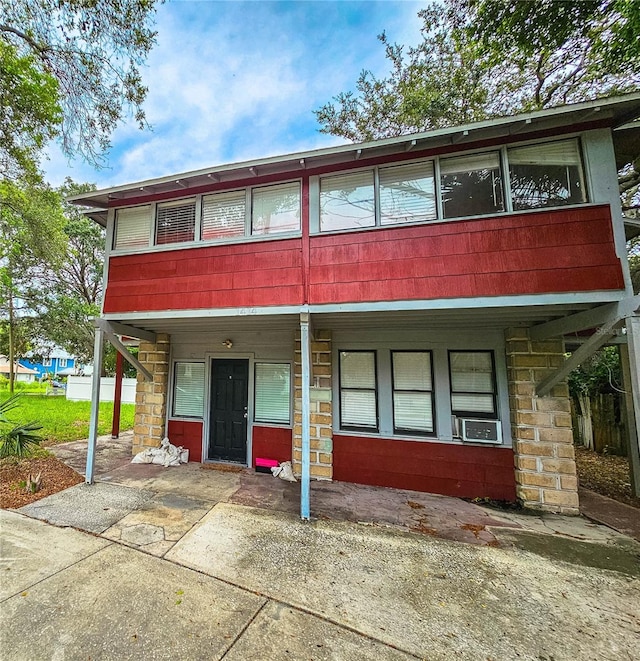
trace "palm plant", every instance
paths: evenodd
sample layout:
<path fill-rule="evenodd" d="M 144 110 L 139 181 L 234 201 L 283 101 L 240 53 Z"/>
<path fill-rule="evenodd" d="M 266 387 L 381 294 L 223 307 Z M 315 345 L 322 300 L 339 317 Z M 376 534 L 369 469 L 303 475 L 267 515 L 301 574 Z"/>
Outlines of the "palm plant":
<path fill-rule="evenodd" d="M 36 432 L 43 428 L 35 420 L 26 424 L 21 424 L 11 427 L 14 424 L 5 416 L 9 411 L 15 409 L 18 405 L 21 394 L 17 394 L 0 403 L 0 458 L 3 458 L 12 456 L 22 458 L 26 456 L 39 445 L 42 439 Z M 5 426 L 9 426 L 8 430 Z"/>

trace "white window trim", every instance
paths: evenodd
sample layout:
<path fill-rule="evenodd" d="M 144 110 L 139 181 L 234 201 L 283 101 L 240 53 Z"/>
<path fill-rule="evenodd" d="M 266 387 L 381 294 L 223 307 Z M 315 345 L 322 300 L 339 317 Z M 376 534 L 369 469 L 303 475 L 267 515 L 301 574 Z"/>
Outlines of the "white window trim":
<path fill-rule="evenodd" d="M 250 394 L 253 400 L 253 417 L 250 424 L 260 427 L 267 427 L 293 429 L 294 417 L 294 383 L 295 377 L 294 370 L 294 366 L 292 362 L 288 360 L 281 360 L 271 359 L 267 360 L 259 359 L 254 359 L 250 366 L 254 370 L 253 381 L 253 390 Z M 257 364 L 266 364 L 289 365 L 289 423 L 270 422 L 266 422 L 255 420 L 255 402 L 256 392 L 255 371 Z"/>

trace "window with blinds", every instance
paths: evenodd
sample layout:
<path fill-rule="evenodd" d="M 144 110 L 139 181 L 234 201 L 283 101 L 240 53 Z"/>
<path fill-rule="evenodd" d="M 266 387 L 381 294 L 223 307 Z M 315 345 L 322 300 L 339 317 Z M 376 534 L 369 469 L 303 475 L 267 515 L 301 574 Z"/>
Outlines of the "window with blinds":
<path fill-rule="evenodd" d="M 432 367 L 431 352 L 396 351 L 392 353 L 393 409 L 394 432 L 408 432 L 414 434 L 432 434 L 434 430 L 434 413 Z"/>
<path fill-rule="evenodd" d="M 376 226 L 375 216 L 374 175 L 373 170 L 369 170 L 322 178 L 320 182 L 320 231 L 331 231 Z"/>
<path fill-rule="evenodd" d="M 508 149 L 507 154 L 508 158 L 512 201 L 514 210 L 539 208 L 581 203 L 586 201 L 586 195 L 580 151 L 578 141 L 573 139 Z"/>
<path fill-rule="evenodd" d="M 136 248 L 149 246 L 150 241 L 151 217 L 151 207 L 147 205 L 136 207 L 117 209 L 115 216 L 115 222 L 114 249 Z"/>
<path fill-rule="evenodd" d="M 444 159 L 440 160 L 440 178 L 443 213 L 445 218 L 461 217 L 494 213 L 504 211 L 504 206 L 499 152 L 491 152 Z"/>
<path fill-rule="evenodd" d="M 405 165 L 379 169 L 380 223 L 386 225 L 432 220 L 436 218 L 436 198 L 433 162 L 422 162 Z"/>
<path fill-rule="evenodd" d="M 187 201 L 183 200 L 158 204 L 156 210 L 156 230 L 155 241 L 156 245 L 194 241 L 195 235 L 195 216 L 196 206 L 195 199 Z"/>
<path fill-rule="evenodd" d="M 251 230 L 253 235 L 263 235 L 296 231 L 300 229 L 301 207 L 300 184 L 296 182 L 288 184 L 269 186 L 252 189 L 252 217 Z"/>
<path fill-rule="evenodd" d="M 245 232 L 246 202 L 246 194 L 244 190 L 210 195 L 202 197 L 201 239 L 205 240 L 239 236 L 243 236 Z"/>
<path fill-rule="evenodd" d="M 255 393 L 254 418 L 255 422 L 290 424 L 290 404 L 291 400 L 290 391 L 290 365 L 285 363 L 255 363 L 255 383 L 254 387 Z"/>
<path fill-rule="evenodd" d="M 489 351 L 449 351 L 452 414 L 461 417 L 475 417 L 496 418 L 496 403 L 495 372 L 493 352 Z"/>
<path fill-rule="evenodd" d="M 377 430 L 378 426 L 376 379 L 376 355 L 374 351 L 341 351 L 339 355 L 340 411 L 340 427 L 346 429 Z"/>
<path fill-rule="evenodd" d="M 204 363 L 190 362 L 175 362 L 174 370 L 173 409 L 171 414 L 175 417 L 203 418 L 204 406 L 204 381 L 205 367 Z"/>

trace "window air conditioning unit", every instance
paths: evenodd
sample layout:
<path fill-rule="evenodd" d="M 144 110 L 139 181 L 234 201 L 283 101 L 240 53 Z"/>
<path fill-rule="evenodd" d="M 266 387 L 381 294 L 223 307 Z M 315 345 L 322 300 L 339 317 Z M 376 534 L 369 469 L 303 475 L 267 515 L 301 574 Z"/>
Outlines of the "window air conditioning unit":
<path fill-rule="evenodd" d="M 496 420 L 472 419 L 460 419 L 462 440 L 468 442 L 494 444 L 501 444 L 502 440 L 501 429 L 501 422 Z"/>

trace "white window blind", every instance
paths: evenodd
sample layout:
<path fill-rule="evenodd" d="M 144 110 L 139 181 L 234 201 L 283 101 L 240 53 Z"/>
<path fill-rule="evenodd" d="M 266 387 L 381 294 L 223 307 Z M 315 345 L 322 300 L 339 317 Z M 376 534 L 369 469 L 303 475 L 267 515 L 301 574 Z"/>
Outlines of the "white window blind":
<path fill-rule="evenodd" d="M 422 433 L 430 433 L 434 431 L 432 383 L 431 356 L 430 352 L 392 352 L 393 380 L 393 398 L 394 430 Z"/>
<path fill-rule="evenodd" d="M 342 428 L 352 428 L 377 429 L 377 407 L 376 384 L 375 352 L 360 352 L 341 351 L 340 356 L 340 419 Z"/>
<path fill-rule="evenodd" d="M 194 240 L 195 225 L 195 199 L 188 201 L 180 200 L 180 201 L 158 204 L 156 214 L 156 244 L 161 245 L 170 243 L 187 242 Z"/>
<path fill-rule="evenodd" d="M 205 368 L 204 363 L 184 362 L 177 362 L 174 367 L 173 417 L 191 417 L 202 418 L 204 409 L 204 374 Z"/>
<path fill-rule="evenodd" d="M 568 140 L 555 142 L 539 144 L 515 148 L 508 149 L 508 160 L 510 165 L 546 165 L 579 166 L 581 161 L 577 140 Z"/>
<path fill-rule="evenodd" d="M 483 170 L 492 170 L 500 168 L 499 155 L 496 151 L 489 153 L 477 154 L 444 159 L 440 160 L 440 167 L 441 175 L 455 174 Z"/>
<path fill-rule="evenodd" d="M 373 171 L 369 170 L 342 175 L 322 178 L 320 184 L 320 231 L 330 231 L 354 228 L 375 226 L 374 176 Z"/>
<path fill-rule="evenodd" d="M 451 391 L 452 411 L 456 414 L 495 414 L 495 377 L 491 352 L 457 352 L 453 351 L 449 353 L 450 363 Z"/>
<path fill-rule="evenodd" d="M 290 364 L 264 363 L 255 363 L 255 405 L 254 418 L 257 422 L 290 424 Z"/>
<path fill-rule="evenodd" d="M 245 191 L 230 192 L 204 196 L 202 202 L 202 240 L 244 235 L 245 231 L 246 197 Z"/>
<path fill-rule="evenodd" d="M 150 235 L 151 207 L 147 205 L 116 210 L 114 249 L 119 249 L 141 247 L 149 246 Z"/>
<path fill-rule="evenodd" d="M 379 169 L 380 222 L 385 225 L 436 219 L 436 207 L 433 162 L 418 163 Z"/>
<path fill-rule="evenodd" d="M 301 215 L 300 208 L 300 183 L 295 183 L 256 188 L 252 189 L 252 234 L 257 235 L 296 231 L 300 229 L 300 219 Z"/>

